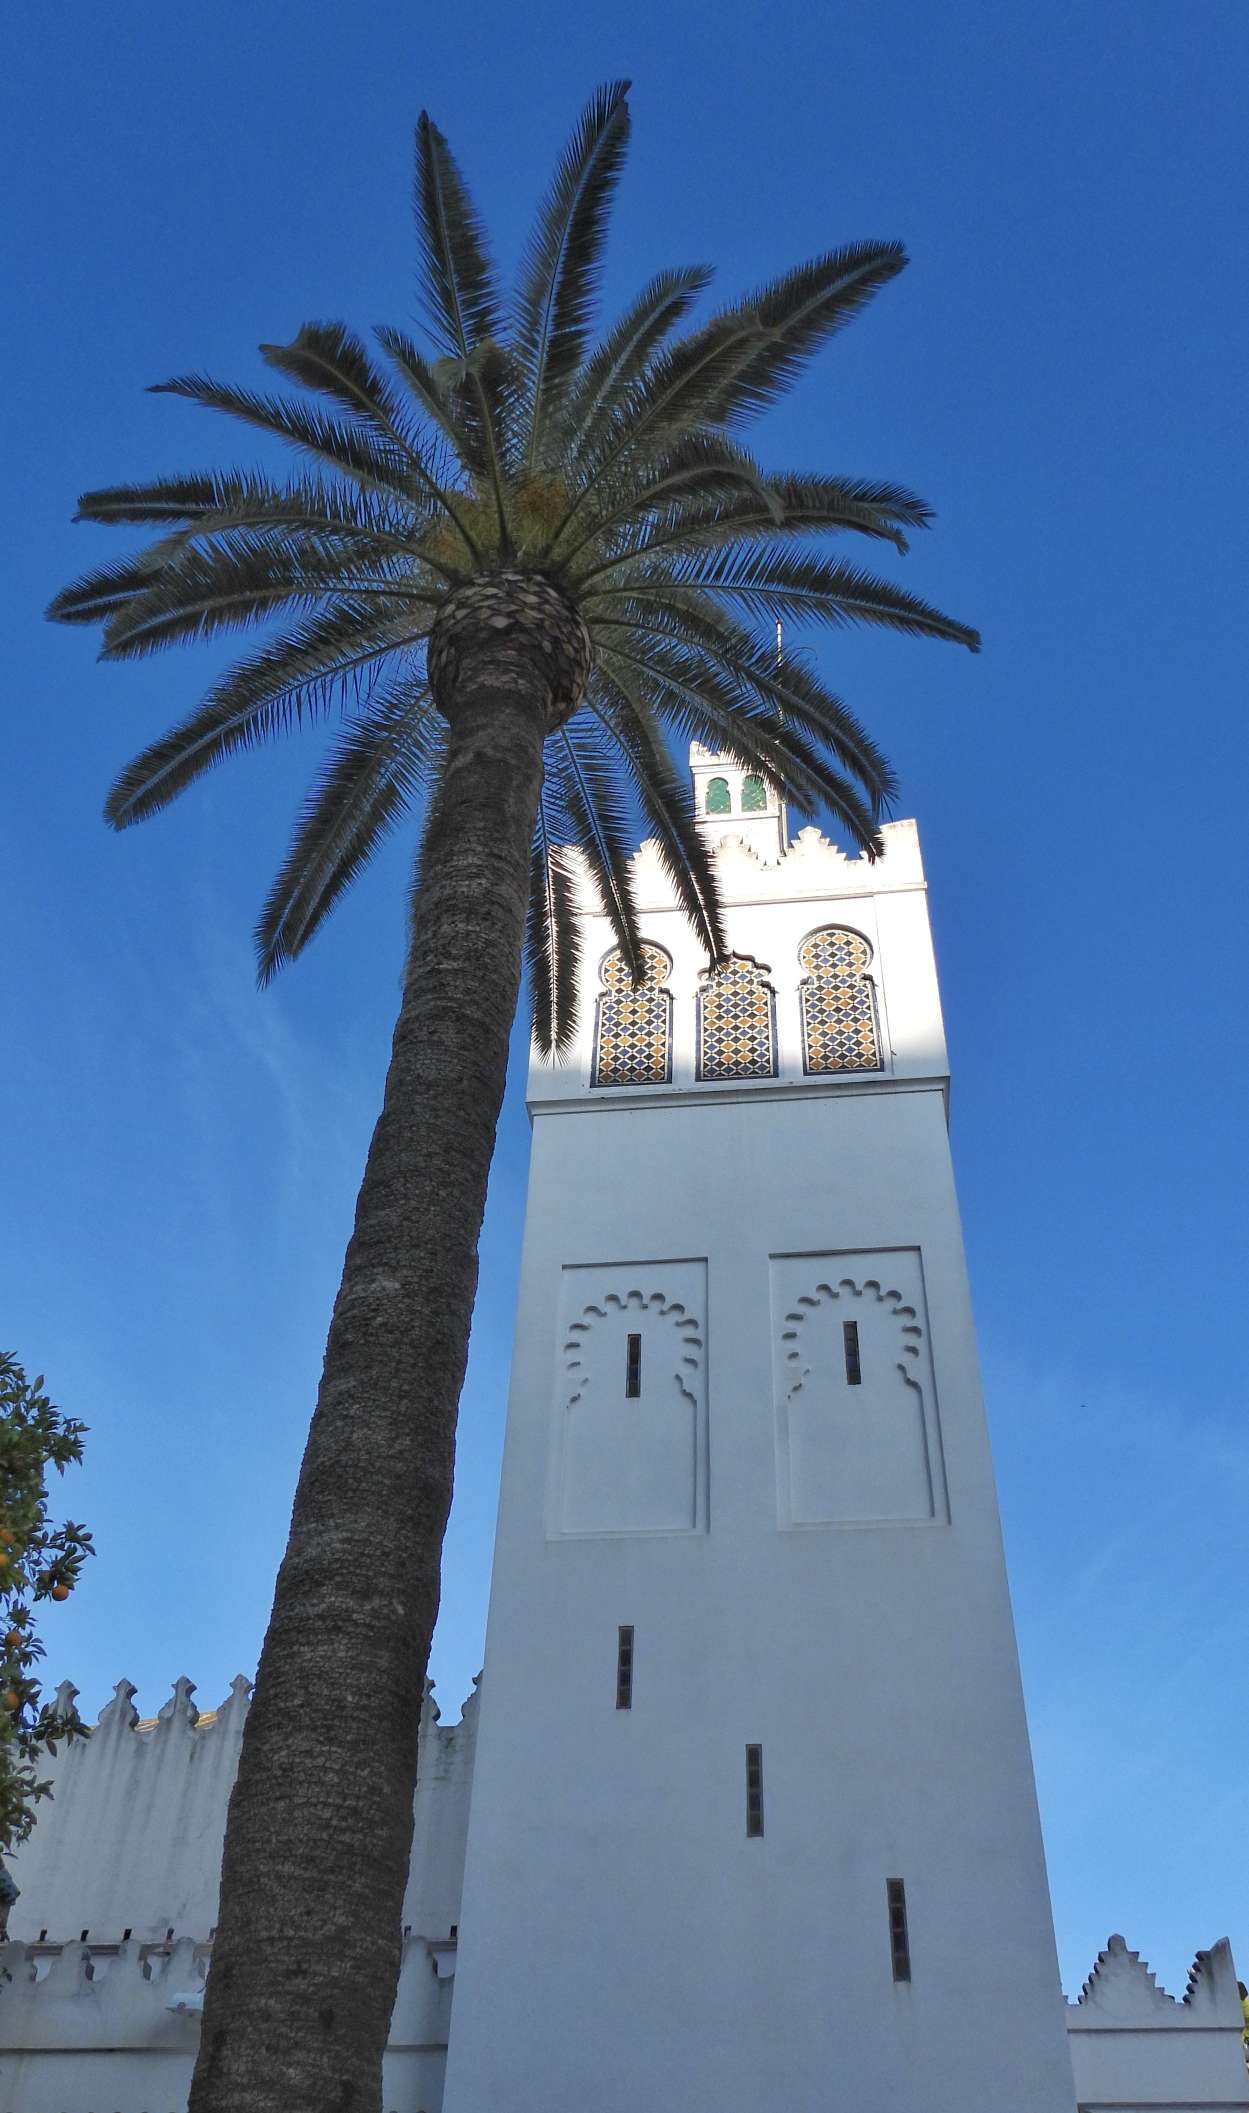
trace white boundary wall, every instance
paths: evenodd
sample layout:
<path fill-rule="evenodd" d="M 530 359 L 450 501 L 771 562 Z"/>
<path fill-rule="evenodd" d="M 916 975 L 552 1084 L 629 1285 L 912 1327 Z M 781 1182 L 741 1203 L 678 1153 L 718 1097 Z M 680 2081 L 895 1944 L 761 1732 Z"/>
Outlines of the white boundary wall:
<path fill-rule="evenodd" d="M 1244 2113 L 1249 2104 L 1249 2081 L 1242 2042 L 1243 2015 L 1230 1948 L 1226 1939 L 1197 1954 L 1184 1998 L 1178 2001 L 1162 1990 L 1138 1953 L 1129 1950 L 1122 1935 L 1111 1935 L 1076 2003 L 1068 2006 L 1068 2030 L 1080 2113 L 1186 2113 L 1192 2108 Z"/>
<path fill-rule="evenodd" d="M 200 2009 L 216 1916 L 225 1821 L 248 1704 L 248 1683 L 240 1676 L 221 1709 L 200 1716 L 185 1678 L 155 1719 L 139 1720 L 130 1682 L 121 1681 L 90 1738 L 62 1747 L 49 1767 L 55 1791 L 11 1868 L 20 1891 L 0 1953 L 0 2113 L 183 2113 L 198 2042 Z M 386 2113 L 437 2113 L 442 2094 L 478 1705 L 474 1690 L 458 1723 L 444 1727 L 428 1690 L 421 1722 L 412 1858 L 404 1908 L 403 1964 L 384 2076 Z"/>

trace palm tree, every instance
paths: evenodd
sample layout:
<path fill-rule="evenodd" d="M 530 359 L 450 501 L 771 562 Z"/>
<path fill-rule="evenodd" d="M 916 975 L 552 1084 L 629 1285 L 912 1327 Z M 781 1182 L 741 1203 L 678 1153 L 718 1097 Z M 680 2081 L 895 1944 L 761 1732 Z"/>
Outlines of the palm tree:
<path fill-rule="evenodd" d="M 261 395 L 193 375 L 162 386 L 291 443 L 304 463 L 283 483 L 257 472 L 192 474 L 86 494 L 78 518 L 157 527 L 158 541 L 64 591 L 49 612 L 63 621 L 103 621 L 103 657 L 120 660 L 280 616 L 285 626 L 216 682 L 199 708 L 122 772 L 105 810 L 118 829 L 152 814 L 224 757 L 342 706 L 345 722 L 264 908 L 257 932 L 260 982 L 301 951 L 385 835 L 409 812 L 423 818 L 408 954 L 383 1108 L 370 1147 L 229 1818 L 216 1949 L 191 2104 L 194 2113 L 380 2108 L 380 2064 L 396 1984 L 422 1684 L 433 1625 L 483 1206 L 523 957 L 529 956 L 536 1040 L 547 1054 L 567 1047 L 576 996 L 575 846 L 584 858 L 626 959 L 641 966 L 627 859 L 640 815 L 711 958 L 725 952 L 713 870 L 668 742 L 697 737 L 772 780 L 801 812 L 825 808 L 870 856 L 894 781 L 880 749 L 806 662 L 769 650 L 774 621 L 877 624 L 974 646 L 976 633 L 810 539 L 848 531 L 896 546 L 931 517 L 921 500 L 892 483 L 764 471 L 737 436 L 907 261 L 897 242 L 865 242 L 818 257 L 679 334 L 710 274 L 690 268 L 657 275 L 598 343 L 590 335 L 608 210 L 627 146 L 626 83 L 596 93 L 560 161 L 506 307 L 476 212 L 442 134 L 422 115 L 416 141 L 416 213 L 427 346 L 381 328 L 376 352 L 340 323 L 313 323 L 263 357 L 312 396 Z"/>

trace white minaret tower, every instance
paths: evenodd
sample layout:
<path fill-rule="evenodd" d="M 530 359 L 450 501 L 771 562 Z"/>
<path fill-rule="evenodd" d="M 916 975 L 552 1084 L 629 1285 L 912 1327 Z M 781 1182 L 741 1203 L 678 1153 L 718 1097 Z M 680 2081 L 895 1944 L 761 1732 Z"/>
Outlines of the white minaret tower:
<path fill-rule="evenodd" d="M 530 1069 L 534 1144 L 445 2102 L 450 2113 L 1073 2113 L 1074 2094 L 946 1127 L 947 1066 L 917 834 L 909 821 L 888 826 L 882 861 L 849 860 L 810 828 L 787 844 L 784 816 L 767 785 L 699 748 L 691 756 L 702 827 L 715 837 L 732 958 L 709 972 L 649 845 L 633 869 L 647 943 L 647 983 L 635 990 L 603 918 L 587 906 L 581 1030 L 569 1061 Z"/>

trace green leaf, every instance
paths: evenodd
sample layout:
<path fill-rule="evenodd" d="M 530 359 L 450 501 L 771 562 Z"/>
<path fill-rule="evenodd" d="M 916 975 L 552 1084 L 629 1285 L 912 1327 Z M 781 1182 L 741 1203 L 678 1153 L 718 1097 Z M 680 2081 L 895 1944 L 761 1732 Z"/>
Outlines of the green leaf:
<path fill-rule="evenodd" d="M 484 228 L 444 136 L 423 111 L 417 125 L 415 207 L 422 268 L 421 291 L 426 321 L 442 352 L 464 360 L 482 340 L 500 337 L 500 304 L 485 241 Z"/>
<path fill-rule="evenodd" d="M 280 967 L 300 953 L 387 835 L 412 805 L 426 802 L 440 772 L 445 726 L 435 711 L 424 680 L 413 670 L 370 700 L 366 714 L 347 728 L 302 813 L 290 850 L 270 892 L 256 931 L 258 980 L 263 988 Z"/>
<path fill-rule="evenodd" d="M 561 432 L 573 454 L 591 457 L 603 423 L 624 407 L 634 386 L 641 380 L 650 358 L 713 279 L 710 269 L 694 267 L 661 273 L 651 280 L 582 368 L 564 405 Z"/>
<path fill-rule="evenodd" d="M 596 90 L 558 166 L 523 259 L 515 338 L 530 403 L 529 464 L 538 461 L 545 420 L 582 362 L 589 322 L 601 279 L 607 215 L 628 147 L 627 81 L 616 81 Z"/>
<path fill-rule="evenodd" d="M 106 819 L 118 830 L 157 812 L 202 773 L 235 752 L 299 727 L 306 718 L 319 718 L 351 695 L 350 686 L 386 656 L 409 642 L 410 613 L 341 598 L 297 631 L 270 643 L 257 655 L 235 665 L 188 718 L 148 747 L 119 775 L 105 806 Z"/>

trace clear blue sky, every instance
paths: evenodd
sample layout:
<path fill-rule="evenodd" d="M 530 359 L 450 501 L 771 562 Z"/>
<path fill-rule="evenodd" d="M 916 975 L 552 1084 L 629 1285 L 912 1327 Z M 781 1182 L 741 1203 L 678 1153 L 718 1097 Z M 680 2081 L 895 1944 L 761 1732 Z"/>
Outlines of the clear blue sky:
<path fill-rule="evenodd" d="M 323 736 L 245 759 L 127 838 L 104 830 L 100 800 L 120 763 L 194 702 L 215 662 L 205 653 L 100 669 L 91 636 L 42 624 L 51 592 L 122 545 L 69 521 L 80 488 L 255 455 L 245 433 L 142 387 L 191 367 L 255 381 L 259 340 L 289 338 L 305 318 L 410 322 L 414 305 L 408 194 L 412 122 L 428 104 L 467 165 L 508 260 L 566 131 L 596 80 L 632 75 L 636 143 L 615 230 L 610 299 L 666 263 L 712 261 L 727 293 L 821 248 L 870 234 L 905 238 L 914 266 L 828 354 L 759 440 L 767 460 L 902 477 L 937 504 L 939 526 L 905 564 L 907 583 L 984 627 L 983 657 L 877 635 L 820 646 L 825 665 L 895 756 L 925 847 L 955 1073 L 953 1126 L 1065 1979 L 1073 1994 L 1110 1928 L 1122 1928 L 1176 1989 L 1196 1947 L 1229 1930 L 1249 1968 L 1249 1828 L 1246 1821 L 1244 893 L 1247 233 L 1243 129 L 1249 17 L 1244 1 L 831 5 L 634 0 L 613 19 L 567 0 L 448 8 L 220 3 L 212 9 L 28 11 L 7 42 L 7 556 L 0 1333 L 92 1427 L 87 1464 L 64 1493 L 100 1543 L 85 1587 L 49 1622 L 51 1679 L 72 1673 L 92 1714 L 124 1673 L 150 1713 L 184 1670 L 210 1707 L 256 1658 L 397 999 L 406 845 L 396 843 L 303 962 L 264 997 L 253 990 L 249 930 Z M 528 1136 L 515 1065 L 491 1195 L 435 1672 L 453 1718 L 481 1651 Z"/>

